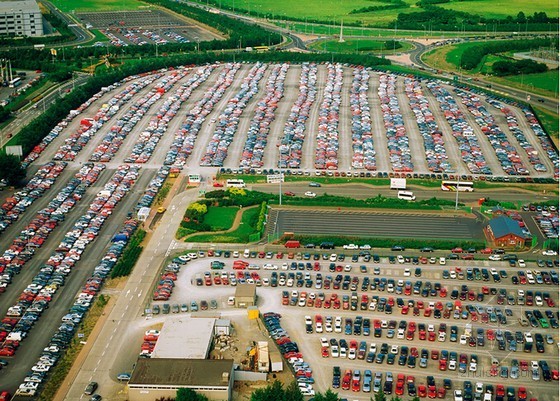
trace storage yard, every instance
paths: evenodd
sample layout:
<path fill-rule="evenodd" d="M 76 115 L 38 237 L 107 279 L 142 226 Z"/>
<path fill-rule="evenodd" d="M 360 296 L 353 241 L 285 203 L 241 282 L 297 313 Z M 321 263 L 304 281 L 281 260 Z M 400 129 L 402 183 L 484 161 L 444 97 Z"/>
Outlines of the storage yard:
<path fill-rule="evenodd" d="M 105 88 L 66 117 L 24 161 L 32 175 L 26 186 L 5 200 L 0 211 L 1 313 L 2 317 L 0 356 L 13 357 L 0 376 L 0 387 L 32 396 L 73 335 L 138 224 L 130 218 L 139 208 L 152 206 L 157 192 L 170 172 L 200 173 L 208 181 L 220 168 L 257 170 L 285 168 L 313 173 L 332 171 L 380 173 L 458 174 L 481 180 L 488 173 L 504 177 L 558 177 L 558 155 L 530 111 L 454 88 L 440 82 L 421 82 L 405 77 L 334 64 L 274 65 L 237 63 L 173 69 L 132 77 Z M 131 298 L 124 310 L 116 308 L 121 318 L 106 329 L 110 338 L 103 351 L 115 356 L 103 363 L 114 363 L 117 353 L 111 341 L 124 318 L 145 322 L 138 307 L 148 295 L 137 288 L 149 285 L 175 244 L 159 242 L 143 252 L 152 258 L 141 267 L 142 274 L 119 296 Z M 208 271 L 208 259 L 190 264 L 187 276 L 180 271 L 170 302 L 180 304 L 203 297 L 217 300 L 219 309 L 235 290 L 229 286 L 206 288 L 191 284 L 191 274 Z M 334 359 L 322 360 L 320 343 L 303 341 L 304 315 L 318 312 L 288 306 L 280 323 L 299 343 L 312 368 L 332 367 Z M 80 399 L 84 387 L 99 371 L 86 363 L 68 399 Z M 273 296 L 259 297 L 263 311 L 281 311 L 281 290 L 266 288 Z M 544 382 L 535 391 L 540 401 L 553 400 L 552 384 Z M 317 381 L 317 388 L 325 391 L 332 376 L 325 371 Z M 107 393 L 117 397 L 119 383 L 106 379 Z M 403 270 L 385 266 L 387 276 L 399 277 Z M 429 280 L 441 280 L 439 271 L 430 268 Z M 556 370 L 557 359 L 538 356 Z M 512 324 L 521 315 L 521 307 L 514 306 Z M 495 287 L 513 291 L 508 285 L 496 283 Z M 162 216 L 161 225 L 170 224 L 169 216 Z M 503 360 L 510 365 L 512 357 L 502 353 Z M 530 379 L 521 376 L 518 383 L 530 384 Z M 445 281 L 450 292 L 457 283 Z M 177 206 L 181 216 L 187 204 Z M 534 288 L 547 291 L 542 283 Z M 309 338 L 321 337 L 310 332 Z M 555 303 L 556 291 L 551 291 Z"/>
<path fill-rule="evenodd" d="M 81 21 L 94 29 L 99 29 L 110 41 L 113 46 L 148 45 L 161 45 L 171 43 L 182 43 L 207 41 L 220 38 L 220 36 L 187 19 L 159 9 L 139 11 L 78 13 L 76 15 Z"/>

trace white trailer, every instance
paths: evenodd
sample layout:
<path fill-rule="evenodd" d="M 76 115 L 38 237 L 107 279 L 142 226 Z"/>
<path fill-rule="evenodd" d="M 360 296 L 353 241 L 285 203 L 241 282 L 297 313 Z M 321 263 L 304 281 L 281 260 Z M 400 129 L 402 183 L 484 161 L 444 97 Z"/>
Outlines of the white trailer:
<path fill-rule="evenodd" d="M 257 350 L 258 372 L 269 372 L 270 368 L 269 361 L 269 350 L 267 341 L 259 341 L 257 344 Z"/>
<path fill-rule="evenodd" d="M 407 188 L 406 179 L 407 178 L 391 178 L 390 185 L 390 189 L 400 190 L 404 190 Z"/>

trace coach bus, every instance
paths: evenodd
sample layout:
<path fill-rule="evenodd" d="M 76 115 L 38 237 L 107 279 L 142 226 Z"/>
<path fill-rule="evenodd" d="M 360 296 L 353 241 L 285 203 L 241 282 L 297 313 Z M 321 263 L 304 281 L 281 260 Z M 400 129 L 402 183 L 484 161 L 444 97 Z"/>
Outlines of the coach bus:
<path fill-rule="evenodd" d="M 22 82 L 22 78 L 21 77 L 17 77 L 8 82 L 10 83 L 7 85 L 11 88 L 14 88 L 19 86 Z"/>
<path fill-rule="evenodd" d="M 410 201 L 414 201 L 416 200 L 416 196 L 410 191 L 398 191 L 397 196 L 398 200 L 399 199 Z"/>
<path fill-rule="evenodd" d="M 470 192 L 474 191 L 474 187 L 473 182 L 450 181 L 442 181 L 441 188 L 444 191 L 453 191 L 466 192 Z"/>
<path fill-rule="evenodd" d="M 226 181 L 226 187 L 231 188 L 229 187 L 240 188 L 245 188 L 246 186 L 246 185 L 242 179 L 230 179 Z"/>

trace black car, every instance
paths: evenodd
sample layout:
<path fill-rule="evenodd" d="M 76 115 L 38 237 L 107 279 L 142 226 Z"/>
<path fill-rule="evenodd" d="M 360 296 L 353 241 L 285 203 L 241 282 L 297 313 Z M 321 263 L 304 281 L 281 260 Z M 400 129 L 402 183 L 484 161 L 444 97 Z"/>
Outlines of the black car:
<path fill-rule="evenodd" d="M 401 245 L 393 245 L 391 248 L 392 251 L 405 251 L 405 247 Z"/>

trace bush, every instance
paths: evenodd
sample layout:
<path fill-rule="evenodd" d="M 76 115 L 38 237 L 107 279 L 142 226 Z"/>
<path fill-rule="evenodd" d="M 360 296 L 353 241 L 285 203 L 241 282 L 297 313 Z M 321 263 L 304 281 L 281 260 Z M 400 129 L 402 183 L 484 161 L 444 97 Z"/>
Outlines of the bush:
<path fill-rule="evenodd" d="M 533 60 L 527 60 L 526 59 L 522 60 L 508 61 L 504 60 L 495 62 L 492 66 L 493 73 L 499 76 L 513 75 L 517 75 L 521 73 L 525 74 L 538 73 L 546 72 L 548 69 L 545 63 L 539 63 Z"/>
<path fill-rule="evenodd" d="M 267 204 L 266 202 L 262 202 L 259 215 L 258 220 L 256 224 L 256 228 L 257 232 L 261 233 L 263 231 L 264 225 L 265 219 L 266 221 Z"/>
<path fill-rule="evenodd" d="M 139 244 L 141 244 L 146 235 L 146 231 L 139 229 L 132 235 L 127 245 L 120 258 L 111 272 L 111 278 L 121 277 L 129 275 L 138 259 L 143 249 L 143 247 Z"/>

